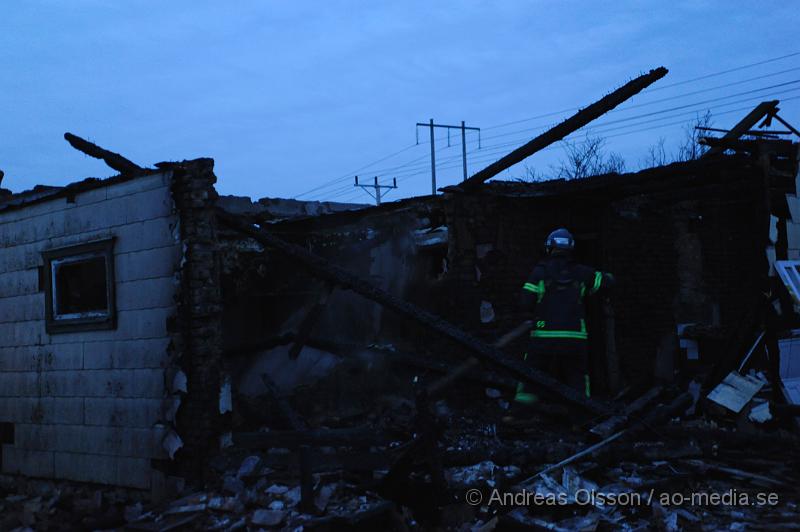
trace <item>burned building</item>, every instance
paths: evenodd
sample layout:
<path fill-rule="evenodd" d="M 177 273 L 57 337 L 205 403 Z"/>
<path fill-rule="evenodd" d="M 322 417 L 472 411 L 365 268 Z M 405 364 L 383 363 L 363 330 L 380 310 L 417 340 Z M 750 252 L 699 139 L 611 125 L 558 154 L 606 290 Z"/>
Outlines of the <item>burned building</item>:
<path fill-rule="evenodd" d="M 240 526 L 403 527 L 409 522 L 450 526 L 545 526 L 551 523 L 534 512 L 473 505 L 455 492 L 480 485 L 548 491 L 598 488 L 638 490 L 685 480 L 696 484 L 708 471 L 771 488 L 795 505 L 796 451 L 786 451 L 779 463 L 739 453 L 729 446 L 746 441 L 774 450 L 797 441 L 782 425 L 765 436 L 751 426 L 736 433 L 698 417 L 704 402 L 731 405 L 717 386 L 731 370 L 743 371 L 755 346 L 769 306 L 781 309 L 783 332 L 798 325 L 786 271 L 800 256 L 799 145 L 771 137 L 742 140 L 741 133 L 707 141 L 729 152 L 637 172 L 544 182 L 468 181 L 439 195 L 368 206 L 218 196 L 212 159 L 160 164 L 149 170 L 74 137 L 69 141 L 105 160 L 121 174 L 104 180 L 89 179 L 63 187 L 44 187 L 0 198 L 0 343 L 0 427 L 2 472 L 11 475 L 124 487 L 153 494 L 152 511 L 104 508 L 118 521 L 158 529 L 187 525 L 225 529 Z M 558 225 L 574 230 L 579 260 L 615 273 L 619 282 L 610 310 L 598 302 L 590 309 L 593 396 L 588 398 L 522 361 L 526 317 L 515 304 L 523 280 L 543 252 L 541 242 Z M 641 525 L 649 520 L 696 523 L 699 516 L 665 509 L 641 512 L 595 506 L 582 513 L 547 517 L 561 526 Z M 524 419 L 501 423 L 518 380 L 538 386 L 543 402 Z M 761 404 L 752 399 L 760 389 L 780 383 L 736 374 L 756 386 L 738 409 L 720 414 L 719 425 L 742 427 Z M 643 427 L 654 433 L 609 452 L 609 443 L 641 434 Z M 653 425 L 681 415 L 688 421 L 653 430 Z M 780 478 L 745 469 L 758 466 L 780 472 Z M 709 509 L 704 517 L 720 523 L 721 510 Z M 566 417 L 581 430 L 565 428 Z"/>
<path fill-rule="evenodd" d="M 198 367 L 188 374 L 214 370 L 219 358 L 218 333 L 212 317 L 219 311 L 211 261 L 202 253 L 213 246 L 213 232 L 200 207 L 212 191 L 210 160 L 165 166 L 161 169 L 129 173 L 105 180 L 90 179 L 64 187 L 41 187 L 28 192 L 5 196 L 2 201 L 2 302 L 3 316 L 2 377 L 3 471 L 38 477 L 68 479 L 148 489 L 156 485 L 154 464 L 168 457 L 181 445 L 174 428 L 180 424 L 180 394 L 185 393 L 187 377 L 178 361 L 189 348 Z M 202 431 L 202 415 L 192 416 L 192 429 Z M 219 383 L 199 380 L 203 385 L 216 387 L 215 398 L 219 396 Z M 192 400 L 186 399 L 182 408 L 191 409 Z"/>

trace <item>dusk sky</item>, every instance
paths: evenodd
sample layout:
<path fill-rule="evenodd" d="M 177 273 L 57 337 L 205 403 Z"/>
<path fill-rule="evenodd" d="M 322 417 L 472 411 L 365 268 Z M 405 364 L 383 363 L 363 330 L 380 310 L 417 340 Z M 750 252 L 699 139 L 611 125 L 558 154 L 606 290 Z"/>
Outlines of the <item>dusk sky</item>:
<path fill-rule="evenodd" d="M 664 79 L 595 123 L 588 133 L 605 137 L 607 149 L 622 154 L 630 171 L 639 169 L 649 147 L 664 136 L 668 150 L 674 150 L 691 118 L 710 109 L 714 127 L 730 127 L 761 100 L 781 99 L 781 116 L 800 126 L 800 6 L 795 2 L 616 1 L 372 2 L 243 1 L 239 2 L 124 2 L 73 0 L 69 2 L 7 1 L 0 4 L 0 52 L 4 71 L 0 79 L 0 167 L 6 174 L 2 185 L 16 192 L 41 184 L 61 185 L 90 176 L 105 177 L 115 173 L 101 162 L 75 151 L 62 138 L 69 131 L 149 167 L 159 161 L 213 157 L 221 194 L 365 202 L 372 199 L 352 185 L 354 175 L 388 182 L 396 176 L 399 186 L 387 199 L 431 193 L 429 132 L 421 128 L 416 146 L 415 123 L 428 121 L 482 127 L 480 151 L 474 133 L 467 136 L 470 174 L 635 76 L 662 65 L 671 71 Z M 461 181 L 460 136 L 455 131 L 448 149 L 444 129 L 436 132 L 440 187 Z M 559 145 L 524 162 L 544 173 L 564 155 Z M 506 179 L 521 177 L 526 171 L 521 164 L 499 176 Z"/>

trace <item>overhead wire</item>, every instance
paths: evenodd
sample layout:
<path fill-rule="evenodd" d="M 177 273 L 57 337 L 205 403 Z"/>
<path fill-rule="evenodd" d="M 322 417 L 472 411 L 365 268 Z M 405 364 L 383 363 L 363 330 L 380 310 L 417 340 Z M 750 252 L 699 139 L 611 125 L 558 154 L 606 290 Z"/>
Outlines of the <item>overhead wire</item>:
<path fill-rule="evenodd" d="M 682 113 L 653 120 L 644 121 L 634 124 L 630 124 L 622 127 L 608 128 L 598 131 L 592 131 L 596 134 L 603 134 L 603 138 L 608 139 L 651 130 L 678 125 L 686 124 L 686 119 L 648 127 L 629 130 L 629 128 L 640 126 L 645 124 L 659 121 L 672 119 L 685 114 L 693 113 L 696 111 L 691 111 L 688 113 Z M 420 170 L 420 171 L 397 175 L 397 182 L 399 183 L 417 175 L 427 174 L 427 170 Z M 494 160 L 496 156 L 490 152 L 471 159 L 472 163 Z M 742 107 L 734 109 L 713 113 L 713 116 L 722 116 L 733 113 L 745 111 L 751 109 L 751 107 Z M 437 171 L 452 169 L 462 167 L 460 162 L 453 164 L 443 164 L 437 167 Z M 540 151 L 544 152 L 562 148 L 558 145 L 554 145 Z M 612 135 L 605 135 L 606 132 L 615 130 L 628 130 L 623 132 Z M 741 103 L 754 99 L 750 99 L 730 102 L 724 106 Z M 782 101 L 790 101 L 800 99 L 800 95 L 795 97 L 783 98 Z M 503 151 L 503 145 L 497 145 L 497 149 L 493 150 L 493 152 Z M 575 133 L 564 140 L 573 140 L 579 132 Z M 785 92 L 792 92 L 800 90 L 800 88 L 796 88 Z"/>
<path fill-rule="evenodd" d="M 791 68 L 750 78 L 699 90 L 653 101 L 636 104 L 617 109 L 611 112 L 621 112 L 687 97 L 688 96 L 722 89 L 799 70 L 800 68 Z M 608 125 L 687 108 L 696 105 L 711 103 L 745 94 L 750 94 L 799 82 L 799 79 L 787 82 L 724 96 L 703 101 L 626 118 L 594 124 L 593 128 Z M 668 88 L 687 84 L 707 79 L 800 55 L 800 51 L 734 68 L 674 83 L 666 86 L 647 89 L 644 93 L 649 93 Z M 332 192 L 343 190 L 340 183 L 344 178 L 349 179 L 359 171 L 369 168 L 424 143 L 416 143 L 363 166 L 356 170 L 322 184 L 296 196 L 301 197 L 326 188 L 337 187 Z M 483 130 L 490 130 L 547 117 L 555 116 L 578 108 L 571 108 L 481 128 Z M 415 168 L 414 163 L 430 158 L 429 153 L 401 164 L 386 168 L 369 171 L 377 174 L 395 171 L 403 169 L 410 170 Z M 508 136 L 535 130 L 544 130 L 546 127 L 528 128 L 483 138 L 482 141 Z M 434 140 L 444 140 L 447 136 L 443 135 Z M 467 144 L 474 144 L 476 140 L 470 139 Z M 453 159 L 460 158 L 460 155 L 453 155 Z M 344 190 L 352 192 L 348 185 Z M 448 147 L 437 148 L 438 152 Z M 446 158 L 442 158 L 440 162 L 445 162 Z M 478 161 L 474 157 L 471 161 Z M 509 144 L 516 143 L 512 140 Z M 460 146 L 460 142 L 455 145 Z"/>

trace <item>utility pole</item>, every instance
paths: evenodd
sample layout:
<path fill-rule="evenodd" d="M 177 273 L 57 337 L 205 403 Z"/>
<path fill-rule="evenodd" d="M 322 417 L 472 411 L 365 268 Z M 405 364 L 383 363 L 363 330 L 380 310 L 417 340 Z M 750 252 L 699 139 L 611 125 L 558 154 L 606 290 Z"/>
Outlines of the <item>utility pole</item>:
<path fill-rule="evenodd" d="M 398 188 L 396 182 L 396 178 L 393 178 L 393 182 L 392 185 L 380 185 L 377 176 L 374 177 L 374 184 L 368 185 L 359 183 L 358 176 L 355 176 L 355 182 L 354 186 L 359 187 L 363 189 L 371 196 L 376 200 L 376 204 L 377 206 L 381 205 L 382 196 L 381 189 L 389 189 L 389 190 Z M 367 190 L 369 188 L 374 188 L 374 193 Z"/>
<path fill-rule="evenodd" d="M 467 180 L 466 144 L 466 130 L 474 130 L 478 132 L 478 147 L 480 150 L 480 128 L 476 127 L 469 127 L 465 126 L 465 122 L 461 120 L 461 125 L 459 126 L 440 124 L 435 124 L 433 118 L 427 123 L 417 123 L 417 145 L 419 142 L 419 132 L 418 127 L 430 127 L 431 161 L 432 195 L 436 195 L 436 180 L 435 157 L 434 128 L 438 127 L 447 129 L 448 135 L 448 146 L 450 146 L 450 129 L 461 129 L 461 135 L 463 172 L 463 180 Z"/>

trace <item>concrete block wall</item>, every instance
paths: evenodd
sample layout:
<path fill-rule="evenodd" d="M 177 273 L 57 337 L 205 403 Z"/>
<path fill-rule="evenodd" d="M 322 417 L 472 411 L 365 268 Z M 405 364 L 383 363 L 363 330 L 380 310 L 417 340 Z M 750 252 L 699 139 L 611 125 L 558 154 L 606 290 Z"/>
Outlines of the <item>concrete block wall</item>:
<path fill-rule="evenodd" d="M 161 423 L 167 350 L 170 339 L 166 322 L 175 312 L 178 287 L 174 276 L 181 259 L 178 219 L 171 193 L 171 172 L 165 171 L 76 192 L 73 198 L 59 197 L 0 213 L 0 418 L 0 423 L 13 423 L 13 441 L 2 443 L 2 472 L 30 476 L 93 482 L 146 489 L 151 486 L 151 460 L 165 457 L 161 444 L 164 429 Z M 41 251 L 114 236 L 114 258 L 117 317 L 116 329 L 50 334 L 45 331 L 43 287 L 39 286 L 38 267 L 43 264 Z"/>

